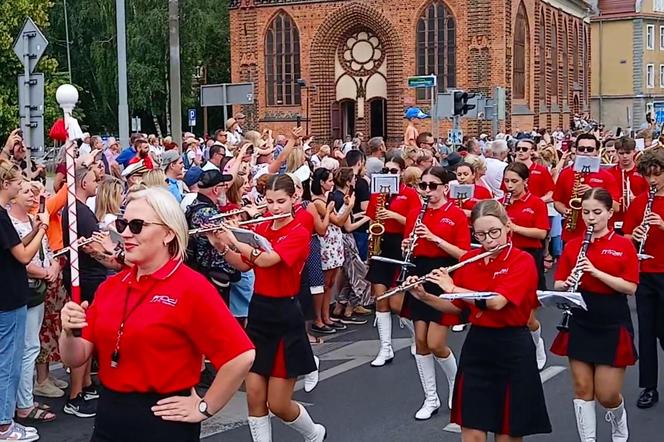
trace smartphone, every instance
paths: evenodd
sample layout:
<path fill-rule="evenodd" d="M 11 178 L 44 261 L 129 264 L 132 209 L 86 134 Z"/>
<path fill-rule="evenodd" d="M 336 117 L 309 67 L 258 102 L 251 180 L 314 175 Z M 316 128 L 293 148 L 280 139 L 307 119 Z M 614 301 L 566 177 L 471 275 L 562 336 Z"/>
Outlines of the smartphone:
<path fill-rule="evenodd" d="M 45 207 L 46 197 L 43 195 L 41 195 L 39 199 L 39 213 L 44 213 L 45 209 Z"/>
<path fill-rule="evenodd" d="M 301 127 L 301 116 L 298 115 L 296 118 L 296 125 L 298 128 Z"/>

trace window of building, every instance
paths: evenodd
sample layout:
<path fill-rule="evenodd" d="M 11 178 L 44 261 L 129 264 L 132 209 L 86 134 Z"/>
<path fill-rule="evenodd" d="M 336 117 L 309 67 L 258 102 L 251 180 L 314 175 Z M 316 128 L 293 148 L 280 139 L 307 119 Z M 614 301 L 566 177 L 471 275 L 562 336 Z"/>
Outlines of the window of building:
<path fill-rule="evenodd" d="M 274 18 L 267 30 L 265 40 L 265 73 L 267 105 L 295 105 L 300 104 L 300 87 L 295 83 L 300 77 L 300 51 L 299 32 L 290 16 L 282 12 Z"/>
<path fill-rule="evenodd" d="M 654 25 L 647 25 L 646 38 L 646 45 L 647 49 L 652 50 L 654 49 L 655 33 L 655 29 Z"/>
<path fill-rule="evenodd" d="M 516 18 L 514 36 L 513 80 L 513 86 L 512 95 L 514 99 L 526 99 L 528 77 L 526 72 L 528 48 L 528 41 L 529 33 L 526 9 L 522 0 L 518 9 Z"/>
<path fill-rule="evenodd" d="M 664 64 L 660 64 L 659 67 L 659 73 L 660 79 L 659 86 L 660 88 L 664 88 Z"/>
<path fill-rule="evenodd" d="M 660 26 L 660 34 L 659 32 L 660 41 L 659 46 L 660 50 L 664 50 L 664 26 Z"/>
<path fill-rule="evenodd" d="M 664 0 L 654 0 L 653 7 L 654 12 L 664 12 Z"/>
<path fill-rule="evenodd" d="M 646 87 L 649 88 L 654 88 L 655 81 L 655 77 L 654 64 L 648 64 L 646 67 Z"/>
<path fill-rule="evenodd" d="M 544 9 L 541 9 L 540 15 L 539 32 L 539 73 L 540 77 L 539 80 L 540 100 L 546 100 L 546 70 L 546 36 L 545 29 L 547 28 L 546 23 L 546 19 Z"/>
<path fill-rule="evenodd" d="M 578 50 L 579 44 L 578 23 L 574 23 L 574 36 L 573 34 L 574 42 L 572 47 L 573 49 L 573 81 L 578 84 L 579 82 L 579 48 Z"/>
<path fill-rule="evenodd" d="M 569 93 L 569 65 L 568 42 L 568 29 L 567 20 L 563 20 L 562 40 L 562 95 L 563 99 L 568 99 Z"/>
<path fill-rule="evenodd" d="M 441 91 L 456 85 L 456 31 L 454 18 L 451 12 L 443 2 L 433 1 L 423 12 L 417 23 L 417 40 L 416 47 L 417 57 L 416 70 L 418 75 L 428 75 L 435 74 L 438 79 L 438 87 Z M 426 89 L 417 89 L 417 96 L 418 100 L 430 99 L 430 91 Z"/>
<path fill-rule="evenodd" d="M 551 43 L 550 47 L 551 51 L 551 80 L 550 84 L 551 90 L 551 96 L 558 97 L 558 38 L 557 29 L 558 29 L 555 16 L 552 16 L 551 39 Z"/>

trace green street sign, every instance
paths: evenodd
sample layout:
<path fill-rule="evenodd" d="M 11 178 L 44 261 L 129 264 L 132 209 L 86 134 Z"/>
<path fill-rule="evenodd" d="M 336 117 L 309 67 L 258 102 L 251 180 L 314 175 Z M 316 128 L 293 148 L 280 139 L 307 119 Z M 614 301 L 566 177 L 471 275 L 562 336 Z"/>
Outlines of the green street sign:
<path fill-rule="evenodd" d="M 437 77 L 433 75 L 428 75 L 426 76 L 416 76 L 408 78 L 408 88 L 431 88 L 437 86 Z"/>

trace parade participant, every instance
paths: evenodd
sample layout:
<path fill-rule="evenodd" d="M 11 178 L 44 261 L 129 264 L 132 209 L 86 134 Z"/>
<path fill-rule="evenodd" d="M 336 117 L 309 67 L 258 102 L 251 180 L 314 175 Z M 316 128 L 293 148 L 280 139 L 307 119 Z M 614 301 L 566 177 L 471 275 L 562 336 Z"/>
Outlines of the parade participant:
<path fill-rule="evenodd" d="M 458 183 L 461 184 L 473 185 L 474 187 L 473 197 L 461 200 L 457 200 L 456 198 L 449 198 L 452 202 L 463 210 L 467 217 L 469 217 L 472 209 L 479 201 L 492 198 L 491 194 L 487 187 L 475 184 L 478 172 L 475 165 L 464 161 L 456 166 L 456 175 Z"/>
<path fill-rule="evenodd" d="M 568 330 L 561 329 L 551 348 L 552 353 L 568 357 L 574 385 L 574 407 L 579 435 L 583 442 L 595 441 L 596 429 L 595 398 L 607 409 L 606 420 L 611 423 L 613 442 L 628 441 L 627 416 L 621 391 L 626 367 L 636 363 L 636 353 L 633 342 L 633 330 L 627 296 L 635 293 L 639 279 L 637 253 L 630 240 L 617 234 L 609 228 L 608 223 L 613 213 L 613 200 L 607 189 L 587 189 L 582 198 L 582 214 L 585 224 L 592 227 L 586 238 L 576 238 L 570 241 L 564 249 L 555 276 L 555 289 L 566 290 L 575 285 L 577 271 L 581 271 L 580 290 L 588 309 L 573 308 Z M 584 254 L 581 247 L 587 248 Z"/>
<path fill-rule="evenodd" d="M 241 243 L 233 236 L 222 230 L 217 235 L 222 236 L 241 253 L 243 259 L 254 267 L 256 278 L 254 292 L 249 309 L 247 333 L 256 347 L 256 359 L 246 379 L 246 386 L 251 436 L 254 442 L 271 442 L 270 411 L 303 436 L 306 442 L 322 442 L 326 435 L 325 427 L 314 423 L 304 407 L 292 399 L 296 378 L 316 370 L 313 354 L 307 336 L 302 310 L 297 296 L 300 291 L 301 275 L 309 250 L 310 232 L 292 215 L 295 201 L 295 184 L 289 175 L 276 175 L 269 178 L 266 196 L 269 211 L 272 215 L 291 214 L 287 217 L 258 224 L 255 231 L 270 242 L 273 250 L 265 250 Z"/>
<path fill-rule="evenodd" d="M 428 208 L 422 207 L 411 211 L 407 217 L 405 229 L 406 237 L 403 242 L 404 250 L 412 250 L 412 262 L 415 266 L 410 274 L 421 277 L 436 268 L 455 264 L 460 256 L 470 249 L 470 233 L 468 221 L 463 211 L 446 198 L 450 176 L 442 167 L 433 167 L 424 171 L 418 186 L 422 197 L 428 200 Z M 416 349 L 415 360 L 425 396 L 424 404 L 414 416 L 419 420 L 428 419 L 439 410 L 440 402 L 437 392 L 434 360 L 438 362 L 446 375 L 449 389 L 448 407 L 452 408 L 452 396 L 457 367 L 456 359 L 447 343 L 448 326 L 456 323 L 454 315 L 446 316 L 406 293 L 401 316 L 409 317 L 414 322 Z M 426 288 L 431 293 L 441 293 L 435 285 L 427 284 Z"/>
<path fill-rule="evenodd" d="M 617 158 L 616 165 L 607 170 L 613 177 L 615 181 L 619 186 L 621 191 L 619 210 L 615 212 L 612 222 L 616 223 L 616 228 L 622 227 L 623 219 L 631 203 L 635 197 L 647 192 L 649 187 L 648 183 L 644 177 L 638 172 L 635 161 L 636 153 L 636 143 L 634 139 L 627 137 L 622 137 L 614 141 L 615 153 Z"/>
<path fill-rule="evenodd" d="M 509 225 L 512 236 L 512 242 L 514 246 L 531 254 L 535 260 L 538 273 L 538 289 L 546 290 L 546 283 L 544 273 L 544 255 L 543 242 L 549 230 L 548 210 L 543 200 L 535 196 L 527 190 L 530 177 L 530 172 L 526 165 L 516 162 L 509 165 L 505 170 L 504 181 L 507 194 L 501 201 L 505 207 L 510 220 Z M 528 325 L 537 349 L 537 363 L 540 370 L 544 367 L 546 360 L 546 352 L 543 340 L 541 336 L 541 325 L 536 318 L 533 309 Z"/>
<path fill-rule="evenodd" d="M 528 188 L 528 192 L 540 198 L 546 202 L 551 201 L 555 185 L 550 172 L 547 167 L 536 163 L 532 159 L 532 154 L 538 150 L 535 143 L 531 138 L 523 138 L 518 141 L 515 149 L 516 153 L 515 161 L 523 164 L 529 169 Z"/>
<path fill-rule="evenodd" d="M 429 280 L 437 284 L 445 293 L 454 294 L 478 291 L 494 292 L 498 295 L 486 300 L 446 301 L 428 292 L 425 286 L 417 286 L 411 293 L 422 301 L 443 312 L 468 316 L 472 325 L 462 348 L 459 367 L 455 383 L 451 421 L 461 426 L 462 441 L 486 441 L 488 432 L 495 433 L 497 441 L 521 441 L 524 436 L 551 432 L 541 381 L 536 364 L 535 349 L 526 325 L 531 312 L 539 304 L 536 297 L 537 273 L 533 257 L 511 245 L 492 256 L 469 264 L 457 270 L 452 277 L 443 269 L 434 270 Z M 473 250 L 461 257 L 461 261 L 509 243 L 509 220 L 504 208 L 496 200 L 486 200 L 477 204 L 472 211 L 471 220 L 476 238 L 480 241 L 483 249 Z M 417 277 L 410 277 L 407 282 L 415 282 Z"/>
<path fill-rule="evenodd" d="M 419 196 L 415 190 L 400 182 L 398 194 L 388 195 L 377 193 L 371 195 L 366 214 L 372 221 L 370 227 L 369 252 L 370 256 L 376 256 L 376 251 L 380 250 L 379 256 L 398 260 L 402 259 L 401 243 L 403 239 L 406 220 L 406 215 L 420 206 Z M 378 355 L 370 364 L 374 367 L 379 367 L 391 362 L 394 356 L 391 342 L 392 334 L 392 325 L 391 312 L 400 313 L 402 308 L 403 295 L 398 295 L 376 302 L 376 320 L 380 342 L 380 349 Z M 372 295 L 377 298 L 393 285 L 400 269 L 398 265 L 374 260 L 370 260 L 366 278 L 372 285 Z M 392 157 L 385 165 L 382 173 L 401 174 L 405 168 L 405 161 L 400 157 Z M 371 235 L 373 224 L 383 225 L 384 231 L 382 235 Z M 412 327 L 408 320 L 407 326 Z M 410 332 L 414 334 L 414 328 Z"/>
<path fill-rule="evenodd" d="M 638 165 L 638 172 L 647 179 L 653 193 L 642 194 L 636 197 L 625 215 L 623 230 L 627 237 L 630 237 L 639 244 L 639 249 L 653 257 L 640 262 L 640 279 L 636 294 L 639 340 L 639 386 L 643 389 L 637 403 L 638 408 L 651 408 L 658 400 L 658 368 L 657 339 L 664 350 L 664 246 L 664 224 L 662 220 L 664 216 L 664 147 L 659 146 L 643 152 Z M 652 204 L 649 215 L 645 213 L 648 204 Z"/>
<path fill-rule="evenodd" d="M 100 442 L 151 441 L 198 441 L 200 437 L 200 422 L 222 409 L 239 387 L 254 358 L 253 346 L 212 287 L 205 278 L 183 264 L 188 238 L 187 222 L 178 205 L 166 189 L 153 188 L 136 193 L 128 205 L 123 218 L 116 219 L 116 228 L 125 240 L 125 260 L 133 266 L 113 276 L 100 286 L 91 305 L 85 300 L 81 305 L 71 302 L 66 304 L 61 314 L 64 333 L 60 336 L 60 349 L 64 363 L 73 367 L 84 366 L 94 352 L 99 359 L 99 378 L 103 388 L 99 402 L 92 441 Z M 219 369 L 215 381 L 202 399 L 192 387 L 198 383 L 203 354 Z M 72 330 L 83 329 L 81 337 L 74 337 Z"/>
<path fill-rule="evenodd" d="M 601 169 L 596 172 L 583 173 L 574 171 L 573 165 L 562 170 L 556 182 L 553 197 L 555 209 L 564 216 L 563 223 L 562 241 L 566 242 L 572 239 L 582 237 L 586 228 L 583 218 L 580 213 L 580 209 L 572 209 L 569 202 L 578 199 L 588 190 L 592 188 L 604 188 L 609 192 L 613 200 L 614 210 L 618 210 L 620 205 L 616 202 L 620 199 L 619 187 L 610 173 Z M 599 153 L 600 143 L 592 134 L 584 133 L 578 136 L 575 141 L 575 156 L 584 156 L 597 157 Z"/>
<path fill-rule="evenodd" d="M 30 295 L 26 267 L 37 253 L 42 243 L 49 221 L 48 213 L 39 214 L 37 223 L 34 230 L 24 244 L 13 226 L 6 209 L 10 201 L 18 195 L 23 180 L 20 169 L 8 160 L 0 159 L 0 272 L 2 272 L 3 290 L 0 300 L 0 370 L 0 388 L 2 392 L 0 396 L 0 440 L 20 440 L 29 442 L 39 439 L 37 433 L 13 421 L 17 398 L 17 391 L 21 373 L 21 365 L 16 361 L 21 361 L 23 357 L 28 299 Z"/>

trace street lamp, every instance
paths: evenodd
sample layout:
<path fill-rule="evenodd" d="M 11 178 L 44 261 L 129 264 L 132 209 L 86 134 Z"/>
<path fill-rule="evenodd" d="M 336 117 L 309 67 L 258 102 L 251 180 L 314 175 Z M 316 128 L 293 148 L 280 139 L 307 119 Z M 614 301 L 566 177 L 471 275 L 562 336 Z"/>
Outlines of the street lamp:
<path fill-rule="evenodd" d="M 306 111 L 305 120 L 306 118 L 305 125 L 305 131 L 308 137 L 309 133 L 309 89 L 308 91 L 306 80 L 300 78 L 296 80 L 296 84 L 301 88 L 299 89 L 307 89 Z"/>

